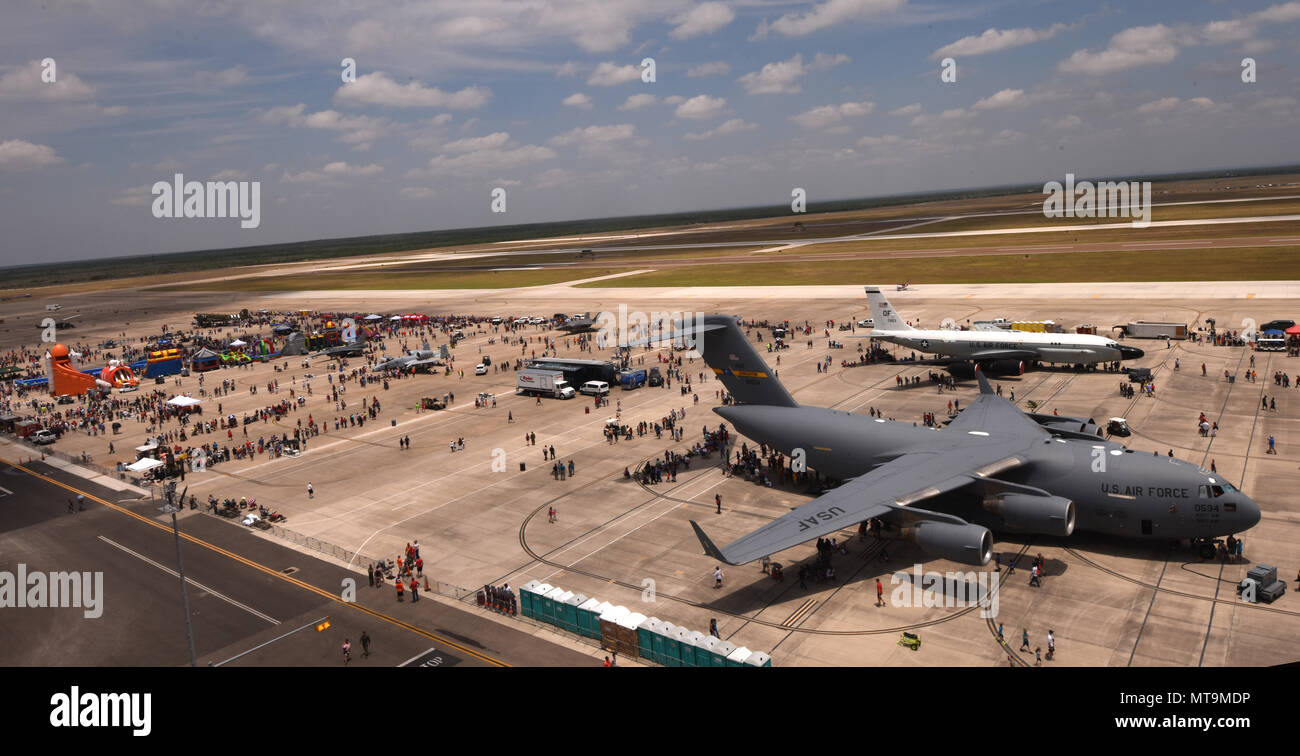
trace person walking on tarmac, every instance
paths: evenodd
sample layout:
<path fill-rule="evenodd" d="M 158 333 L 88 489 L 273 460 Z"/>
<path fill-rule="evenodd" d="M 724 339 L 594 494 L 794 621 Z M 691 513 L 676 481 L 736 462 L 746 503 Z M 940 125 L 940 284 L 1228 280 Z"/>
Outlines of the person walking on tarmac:
<path fill-rule="evenodd" d="M 404 599 L 404 591 L 405 587 L 400 577 L 395 580 L 397 600 L 401 603 Z"/>
<path fill-rule="evenodd" d="M 721 503 L 721 499 L 720 494 L 715 494 L 716 514 L 722 514 Z"/>

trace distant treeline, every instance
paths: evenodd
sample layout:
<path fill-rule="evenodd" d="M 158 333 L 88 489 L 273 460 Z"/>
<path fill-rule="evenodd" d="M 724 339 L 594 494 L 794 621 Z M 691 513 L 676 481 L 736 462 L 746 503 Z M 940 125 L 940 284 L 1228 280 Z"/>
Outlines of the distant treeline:
<path fill-rule="evenodd" d="M 789 204 L 691 212 L 417 232 L 124 257 L 0 268 L 0 289 L 17 289 L 174 273 L 390 253 L 435 247 L 460 246 L 554 236 L 570 236 L 668 226 L 681 226 L 774 217 L 790 214 Z M 1028 192 L 1041 192 L 1042 184 L 1019 185 L 815 202 L 807 204 L 807 213 L 839 212 L 918 203 L 970 199 Z M 1208 171 L 1140 177 L 1154 182 L 1293 173 L 1300 172 L 1300 166 Z"/>

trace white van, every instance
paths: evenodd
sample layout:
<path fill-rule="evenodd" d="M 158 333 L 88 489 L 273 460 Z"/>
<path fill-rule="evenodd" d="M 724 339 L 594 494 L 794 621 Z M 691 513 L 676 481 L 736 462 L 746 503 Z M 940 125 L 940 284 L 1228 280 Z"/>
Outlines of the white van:
<path fill-rule="evenodd" d="M 488 365 L 480 363 L 475 366 L 475 375 L 486 375 L 488 371 Z"/>
<path fill-rule="evenodd" d="M 588 381 L 581 386 L 580 392 L 587 395 L 598 396 L 605 396 L 609 394 L 609 383 L 602 381 Z"/>
<path fill-rule="evenodd" d="M 59 304 L 48 304 L 44 307 L 48 311 L 57 311 L 62 309 L 62 306 Z"/>

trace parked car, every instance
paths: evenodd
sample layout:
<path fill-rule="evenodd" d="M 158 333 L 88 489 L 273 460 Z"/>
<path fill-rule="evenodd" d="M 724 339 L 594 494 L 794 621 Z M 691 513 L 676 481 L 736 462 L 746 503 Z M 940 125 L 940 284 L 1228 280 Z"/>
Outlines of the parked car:
<path fill-rule="evenodd" d="M 488 371 L 488 365 L 481 363 L 475 366 L 475 375 L 486 375 Z"/>
<path fill-rule="evenodd" d="M 660 386 L 664 384 L 664 380 L 658 367 L 652 367 L 649 372 L 647 382 L 649 386 L 654 387 Z"/>
<path fill-rule="evenodd" d="M 581 386 L 580 392 L 587 395 L 596 396 L 603 396 L 609 394 L 609 383 L 602 381 L 588 381 Z"/>
<path fill-rule="evenodd" d="M 54 432 L 47 429 L 42 429 L 34 433 L 30 438 L 31 442 L 37 444 L 51 444 L 57 441 L 58 437 Z"/>

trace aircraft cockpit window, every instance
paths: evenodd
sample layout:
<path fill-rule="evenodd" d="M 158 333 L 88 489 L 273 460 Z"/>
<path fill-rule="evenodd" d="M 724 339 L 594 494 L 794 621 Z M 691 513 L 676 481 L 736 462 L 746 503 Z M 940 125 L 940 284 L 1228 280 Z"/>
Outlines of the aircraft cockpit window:
<path fill-rule="evenodd" d="M 1218 485 L 1201 485 L 1199 488 L 1199 496 L 1202 498 L 1208 498 L 1212 497 L 1216 498 L 1224 495 L 1224 488 Z"/>

